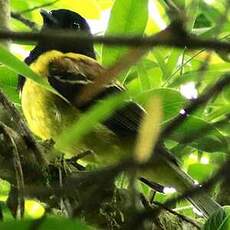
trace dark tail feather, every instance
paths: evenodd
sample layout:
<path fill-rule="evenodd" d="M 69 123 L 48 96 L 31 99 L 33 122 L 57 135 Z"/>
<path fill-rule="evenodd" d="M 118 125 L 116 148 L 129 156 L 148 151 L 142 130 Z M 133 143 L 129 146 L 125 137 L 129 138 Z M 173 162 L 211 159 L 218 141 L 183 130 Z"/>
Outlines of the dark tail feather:
<path fill-rule="evenodd" d="M 201 212 L 202 212 L 205 217 L 209 217 L 210 216 L 216 211 L 222 207 L 207 194 L 203 193 L 195 195 L 191 198 L 188 198 L 188 199 L 194 206 L 197 209 Z"/>

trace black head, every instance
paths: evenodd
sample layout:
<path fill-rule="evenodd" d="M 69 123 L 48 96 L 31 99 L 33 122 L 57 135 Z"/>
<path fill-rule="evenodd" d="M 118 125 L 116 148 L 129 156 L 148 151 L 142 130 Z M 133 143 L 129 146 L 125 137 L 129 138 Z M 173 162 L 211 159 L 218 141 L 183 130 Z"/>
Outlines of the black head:
<path fill-rule="evenodd" d="M 53 10 L 49 12 L 42 10 L 40 12 L 43 18 L 43 28 L 41 29 L 58 29 L 71 30 L 80 32 L 84 32 L 90 34 L 90 30 L 89 26 L 87 22 L 82 16 L 75 12 L 69 10 L 63 9 L 59 9 L 61 10 Z"/>
<path fill-rule="evenodd" d="M 90 35 L 91 34 L 89 26 L 86 20 L 82 16 L 75 12 L 69 10 L 63 9 L 53 10 L 49 12 L 45 11 L 46 10 L 41 10 L 41 15 L 43 18 L 43 25 L 41 31 L 45 32 L 46 31 L 54 29 L 55 30 L 66 30 Z M 38 42 L 37 46 L 31 51 L 29 56 L 25 60 L 26 64 L 30 64 L 38 58 L 41 54 L 50 50 L 57 50 L 65 53 L 72 52 L 82 54 L 90 57 L 95 59 L 95 54 L 92 42 L 84 43 L 82 44 L 76 41 L 72 43 L 60 42 L 56 42 L 55 40 L 52 42 Z M 20 76 L 18 83 L 18 89 L 21 90 L 24 84 L 25 80 L 24 76 Z"/>
<path fill-rule="evenodd" d="M 82 16 L 75 12 L 68 10 L 64 9 L 60 9 L 58 10 L 53 10 L 49 12 L 42 10 L 40 12 L 43 18 L 43 25 L 41 30 L 44 32 L 47 30 L 66 30 L 74 32 L 83 33 L 87 35 L 91 34 L 89 26 L 86 20 Z M 61 42 L 57 43 L 58 42 L 54 41 L 51 43 L 47 44 L 43 43 L 39 43 L 39 46 L 43 49 L 45 49 L 45 51 L 53 49 L 58 50 L 64 52 L 73 52 L 82 54 L 95 58 L 95 56 L 92 43 L 88 43 L 80 44 L 77 41 L 70 44 L 70 43 Z"/>

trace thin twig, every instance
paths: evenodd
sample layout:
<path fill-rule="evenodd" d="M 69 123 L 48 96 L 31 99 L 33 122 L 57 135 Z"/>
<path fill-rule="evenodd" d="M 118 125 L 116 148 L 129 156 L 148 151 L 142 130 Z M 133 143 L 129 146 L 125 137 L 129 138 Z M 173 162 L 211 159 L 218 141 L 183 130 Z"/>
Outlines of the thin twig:
<path fill-rule="evenodd" d="M 196 84 L 196 88 L 199 89 L 204 79 L 206 71 L 208 70 L 210 61 L 213 53 L 213 51 L 209 51 L 205 58 L 204 62 L 203 62 L 199 68 L 198 72 L 199 72 L 198 78 Z M 228 14 L 229 10 L 229 2 L 228 2 L 225 7 L 225 12 L 218 18 L 217 22 L 218 28 L 217 26 L 213 32 L 213 34 L 215 37 L 216 38 L 219 34 L 220 33 L 224 23 L 227 19 Z"/>
<path fill-rule="evenodd" d="M 173 131 L 183 124 L 183 123 L 186 119 L 186 117 L 194 112 L 199 108 L 206 103 L 214 96 L 220 93 L 224 88 L 229 86 L 230 82 L 230 74 L 226 74 L 218 80 L 214 85 L 207 90 L 200 96 L 196 99 L 194 100 L 188 105 L 184 108 L 185 112 L 185 114 L 180 114 L 171 121 L 163 130 L 161 134 L 161 138 L 160 139 L 167 137 L 171 135 Z"/>
<path fill-rule="evenodd" d="M 163 207 L 161 208 L 176 216 L 180 219 L 192 225 L 198 229 L 202 229 L 201 228 L 198 224 L 199 223 L 197 223 L 190 218 L 187 217 L 181 214 L 180 214 L 173 210 L 168 208 L 169 207 L 165 207 L 162 203 L 155 201 L 153 201 L 153 204 L 159 206 Z M 143 204 L 147 210 L 152 209 L 150 210 L 154 209 L 153 205 L 149 203 L 149 202 L 143 194 L 141 192 L 140 197 Z"/>
<path fill-rule="evenodd" d="M 11 12 L 11 17 L 21 22 L 28 27 L 33 31 L 38 31 L 38 25 L 34 22 L 26 18 L 19 13 L 15 12 Z"/>
<path fill-rule="evenodd" d="M 168 85 L 170 85 L 170 81 L 171 83 L 173 78 L 174 79 L 173 77 L 184 67 L 189 63 L 196 57 L 200 55 L 202 53 L 206 51 L 206 49 L 202 49 L 196 53 L 187 60 L 182 64 L 167 78 L 165 84 L 164 82 L 163 86 Z M 230 35 L 230 34 L 228 34 L 224 36 L 220 38 L 219 37 L 219 41 L 221 41 L 229 37 Z"/>
<path fill-rule="evenodd" d="M 24 214 L 24 203 L 25 205 L 24 196 L 24 179 L 21 162 L 17 146 L 15 142 L 7 128 L 2 122 L 1 124 L 2 130 L 8 138 L 11 146 L 12 146 L 12 157 L 13 167 L 15 171 L 16 189 L 17 187 L 18 199 L 17 216 L 20 218 L 22 218 Z"/>
<path fill-rule="evenodd" d="M 161 185 L 157 183 L 146 179 L 147 178 L 141 177 L 139 179 L 140 181 L 148 186 L 155 191 L 159 192 L 160 193 L 164 193 L 164 186 Z"/>
<path fill-rule="evenodd" d="M 81 159 L 93 154 L 94 154 L 93 151 L 87 150 L 88 151 L 84 151 L 79 154 L 77 154 L 77 155 L 72 157 L 72 158 L 66 160 L 69 162 L 76 162 Z"/>
<path fill-rule="evenodd" d="M 19 12 L 22 13 L 20 14 L 31 12 L 35 10 L 40 9 L 44 7 L 47 7 L 52 5 L 61 0 L 56 0 L 54 1 L 40 5 L 33 7 Z"/>

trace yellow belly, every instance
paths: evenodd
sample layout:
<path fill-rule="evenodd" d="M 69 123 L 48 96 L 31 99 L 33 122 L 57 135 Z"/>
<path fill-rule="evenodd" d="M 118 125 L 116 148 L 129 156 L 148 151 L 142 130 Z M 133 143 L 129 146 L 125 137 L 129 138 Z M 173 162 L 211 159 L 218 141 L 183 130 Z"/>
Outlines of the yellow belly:
<path fill-rule="evenodd" d="M 54 139 L 54 142 L 60 134 L 75 121 L 79 118 L 80 112 L 75 108 L 54 94 L 42 88 L 31 80 L 27 79 L 23 89 L 21 99 L 22 109 L 29 127 L 34 134 L 44 140 Z M 97 161 L 111 163 L 123 157 L 127 156 L 127 152 L 120 148 L 121 144 L 116 135 L 101 124 L 95 124 L 94 129 L 79 142 L 74 145 L 64 149 L 57 149 L 63 152 L 68 156 L 76 155 L 84 151 L 90 150 L 94 152 L 94 156 L 87 159 L 87 161 Z"/>
<path fill-rule="evenodd" d="M 69 105 L 60 98 L 59 97 L 44 89 L 35 83 L 28 79 L 24 85 L 21 97 L 21 102 L 24 115 L 28 123 L 29 127 L 34 134 L 43 139 L 56 139 L 57 135 L 59 135 L 64 129 L 68 127 L 69 119 L 74 120 L 78 118 L 78 111 L 74 108 Z"/>

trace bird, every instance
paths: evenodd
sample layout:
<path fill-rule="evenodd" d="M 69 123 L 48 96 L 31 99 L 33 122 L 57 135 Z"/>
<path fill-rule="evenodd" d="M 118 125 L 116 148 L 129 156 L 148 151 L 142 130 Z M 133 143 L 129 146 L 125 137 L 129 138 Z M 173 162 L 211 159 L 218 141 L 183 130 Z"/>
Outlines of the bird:
<path fill-rule="evenodd" d="M 32 70 L 37 73 L 47 81 L 64 99 L 42 87 L 30 79 L 20 76 L 18 82 L 18 87 L 21 94 L 21 100 L 22 110 L 29 127 L 34 134 L 43 140 L 47 140 L 51 139 L 55 141 L 62 132 L 81 117 L 86 112 L 98 101 L 103 100 L 105 97 L 125 91 L 125 89 L 122 85 L 115 82 L 105 86 L 102 91 L 89 102 L 85 104 L 79 105 L 76 100 L 80 94 L 82 88 L 89 84 L 93 84 L 95 80 L 105 69 L 96 61 L 96 56 L 92 42 L 88 41 L 81 44 L 78 42 L 69 44 L 64 42 L 46 42 L 43 40 L 38 43 L 25 60 Z M 92 131 L 83 137 L 81 141 L 75 146 L 71 146 L 67 149 L 58 149 L 67 154 L 76 155 L 89 150 L 94 153 L 87 159 L 105 164 L 113 162 L 130 157 L 133 151 L 134 142 L 137 136 L 141 121 L 145 113 L 144 109 L 140 105 L 130 100 L 123 108 L 119 109 L 105 121 L 95 125 Z M 195 186 L 194 180 L 180 168 L 177 160 L 164 146 L 156 149 L 158 154 L 154 154 L 155 158 L 150 175 L 150 179 L 164 186 L 174 187 L 179 192 L 183 192 Z M 43 19 L 43 25 L 40 31 L 50 31 L 59 29 L 75 31 L 82 34 L 91 35 L 90 28 L 85 18 L 75 12 L 63 9 L 49 11 L 41 10 L 41 15 Z M 222 207 L 207 194 L 203 193 L 189 198 L 192 204 L 206 216 L 209 216 Z"/>

